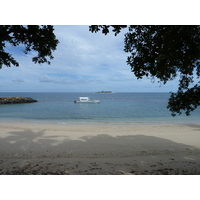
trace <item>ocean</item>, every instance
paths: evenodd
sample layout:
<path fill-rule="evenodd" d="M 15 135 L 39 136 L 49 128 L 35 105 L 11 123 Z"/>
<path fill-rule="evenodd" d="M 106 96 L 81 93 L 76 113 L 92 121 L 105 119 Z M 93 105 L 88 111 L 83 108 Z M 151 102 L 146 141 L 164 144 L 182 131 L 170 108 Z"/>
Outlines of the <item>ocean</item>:
<path fill-rule="evenodd" d="M 0 105 L 0 122 L 43 123 L 65 124 L 70 123 L 81 123 L 85 124 L 89 123 L 124 124 L 154 124 L 160 123 L 161 124 L 191 124 L 200 123 L 200 108 L 191 113 L 191 116 L 187 117 L 184 113 L 180 116 L 172 117 L 170 112 L 166 107 L 170 93 L 103 93 L 97 93 L 87 92 L 61 93 L 40 93 L 2 93 L 1 91 L 0 96 L 17 96 L 30 97 L 39 101 L 36 103 L 24 104 Z M 81 96 L 100 100 L 100 103 L 92 104 L 93 103 L 87 104 L 81 103 L 77 104 L 73 102 Z"/>

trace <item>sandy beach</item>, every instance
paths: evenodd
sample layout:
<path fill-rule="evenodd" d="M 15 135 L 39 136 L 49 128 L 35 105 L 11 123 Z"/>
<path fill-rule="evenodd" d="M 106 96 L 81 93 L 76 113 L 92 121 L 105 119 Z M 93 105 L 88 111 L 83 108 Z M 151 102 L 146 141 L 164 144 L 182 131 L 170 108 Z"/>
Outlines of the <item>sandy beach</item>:
<path fill-rule="evenodd" d="M 173 174 L 200 174 L 200 124 L 182 125 L 142 124 L 133 125 L 129 124 L 67 124 L 60 125 L 54 124 L 12 123 L 2 122 L 0 125 L 0 174 L 52 174 L 75 175 L 85 175 L 89 174 L 100 175 L 120 175 L 164 174 L 168 175 Z"/>

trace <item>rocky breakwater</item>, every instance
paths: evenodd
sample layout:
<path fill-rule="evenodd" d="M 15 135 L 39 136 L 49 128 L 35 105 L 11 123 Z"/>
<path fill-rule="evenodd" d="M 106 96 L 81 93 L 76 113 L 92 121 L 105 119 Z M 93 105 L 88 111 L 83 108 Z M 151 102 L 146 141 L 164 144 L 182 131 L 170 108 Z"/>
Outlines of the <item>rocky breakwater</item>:
<path fill-rule="evenodd" d="M 29 97 L 0 97 L 0 104 L 11 104 L 26 103 L 31 103 L 36 102 L 38 101 Z"/>

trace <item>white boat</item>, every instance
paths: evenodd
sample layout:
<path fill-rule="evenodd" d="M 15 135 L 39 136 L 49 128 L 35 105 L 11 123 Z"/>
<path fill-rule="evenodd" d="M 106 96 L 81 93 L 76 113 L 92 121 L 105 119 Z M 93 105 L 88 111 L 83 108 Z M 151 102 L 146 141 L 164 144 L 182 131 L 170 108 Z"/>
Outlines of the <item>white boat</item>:
<path fill-rule="evenodd" d="M 90 98 L 88 97 L 79 97 L 79 100 L 75 100 L 74 103 L 98 103 L 101 101 L 99 100 L 90 100 Z"/>

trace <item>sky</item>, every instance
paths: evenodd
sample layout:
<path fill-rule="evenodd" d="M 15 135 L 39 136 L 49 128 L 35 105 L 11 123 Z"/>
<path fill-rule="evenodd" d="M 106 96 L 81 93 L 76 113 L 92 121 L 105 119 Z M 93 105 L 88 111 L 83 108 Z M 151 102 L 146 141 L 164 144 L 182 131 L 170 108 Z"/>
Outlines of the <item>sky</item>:
<path fill-rule="evenodd" d="M 95 92 L 105 90 L 116 92 L 173 92 L 177 90 L 178 80 L 176 80 L 169 82 L 165 85 L 160 85 L 156 79 L 154 83 L 149 79 L 145 78 L 138 80 L 130 70 L 130 66 L 126 64 L 127 57 L 129 53 L 124 52 L 124 31 L 115 37 L 113 33 L 110 33 L 105 36 L 101 32 L 95 33 L 90 33 L 88 25 L 54 25 L 54 32 L 59 42 L 57 49 L 53 53 L 54 58 L 51 62 L 51 65 L 45 64 L 36 64 L 32 63 L 33 51 L 26 55 L 23 52 L 24 47 L 22 46 L 17 47 L 7 46 L 7 51 L 12 54 L 15 59 L 19 62 L 20 67 L 9 67 L 3 66 L 0 70 L 0 92 Z"/>

